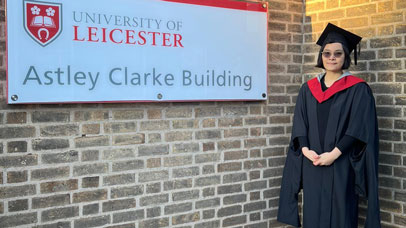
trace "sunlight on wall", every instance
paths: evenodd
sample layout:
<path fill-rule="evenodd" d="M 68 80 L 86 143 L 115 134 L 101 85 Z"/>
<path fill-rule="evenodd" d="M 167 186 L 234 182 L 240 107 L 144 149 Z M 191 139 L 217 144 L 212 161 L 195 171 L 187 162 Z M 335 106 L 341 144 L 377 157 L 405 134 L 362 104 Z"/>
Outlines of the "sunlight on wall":
<path fill-rule="evenodd" d="M 365 38 L 394 34 L 396 28 L 396 24 L 405 24 L 405 14 L 406 0 L 322 0 L 307 0 L 305 6 L 306 23 L 311 23 L 305 26 L 305 33 L 312 33 L 312 41 L 315 41 L 328 22 L 332 23 L 357 34 Z"/>

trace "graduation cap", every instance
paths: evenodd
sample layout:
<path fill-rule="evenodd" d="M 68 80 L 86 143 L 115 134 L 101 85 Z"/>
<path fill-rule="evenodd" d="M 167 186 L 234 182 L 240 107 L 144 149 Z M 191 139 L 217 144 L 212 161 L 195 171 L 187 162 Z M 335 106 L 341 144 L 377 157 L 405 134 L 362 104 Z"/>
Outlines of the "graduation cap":
<path fill-rule="evenodd" d="M 357 64 L 357 52 L 356 48 L 357 46 L 360 42 L 362 38 L 363 37 L 361 37 L 343 29 L 330 23 L 328 23 L 328 24 L 322 33 L 320 37 L 316 43 L 317 44 L 321 46 L 325 45 L 325 44 L 337 42 L 342 44 L 342 45 L 347 47 L 350 54 L 354 49 L 354 62 L 356 66 Z M 358 55 L 360 52 L 360 44 L 358 47 Z"/>

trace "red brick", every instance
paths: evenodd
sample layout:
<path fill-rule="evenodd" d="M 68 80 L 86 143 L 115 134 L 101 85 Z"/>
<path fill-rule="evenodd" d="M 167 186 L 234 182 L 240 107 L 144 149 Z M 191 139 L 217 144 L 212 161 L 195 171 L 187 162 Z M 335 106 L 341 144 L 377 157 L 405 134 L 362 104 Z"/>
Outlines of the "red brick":
<path fill-rule="evenodd" d="M 27 122 L 27 113 L 25 112 L 10 112 L 12 113 L 7 113 L 7 121 L 6 119 L 7 124 L 23 124 Z"/>

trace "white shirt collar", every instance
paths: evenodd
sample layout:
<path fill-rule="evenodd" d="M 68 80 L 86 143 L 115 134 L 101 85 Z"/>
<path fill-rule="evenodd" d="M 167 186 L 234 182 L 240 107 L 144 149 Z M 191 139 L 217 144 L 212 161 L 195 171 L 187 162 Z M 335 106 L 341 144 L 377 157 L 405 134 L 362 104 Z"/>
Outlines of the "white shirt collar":
<path fill-rule="evenodd" d="M 345 71 L 340 77 L 335 80 L 336 81 L 337 81 L 347 76 L 351 75 L 353 74 L 349 71 Z M 322 73 L 321 73 L 318 75 L 317 76 L 318 81 L 320 82 L 322 78 L 323 78 L 326 73 L 324 72 Z"/>

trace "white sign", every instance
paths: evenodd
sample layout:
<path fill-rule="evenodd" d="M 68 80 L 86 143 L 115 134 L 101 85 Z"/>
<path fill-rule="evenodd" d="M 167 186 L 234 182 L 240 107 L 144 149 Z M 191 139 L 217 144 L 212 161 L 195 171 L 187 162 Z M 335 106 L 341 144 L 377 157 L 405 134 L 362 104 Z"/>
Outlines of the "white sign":
<path fill-rule="evenodd" d="M 9 104 L 24 103 L 74 103 L 164 101 L 263 100 L 267 98 L 267 6 L 262 3 L 251 3 L 228 0 L 164 0 L 50 0 L 46 1 L 20 0 L 6 0 L 7 22 L 7 99 Z"/>

